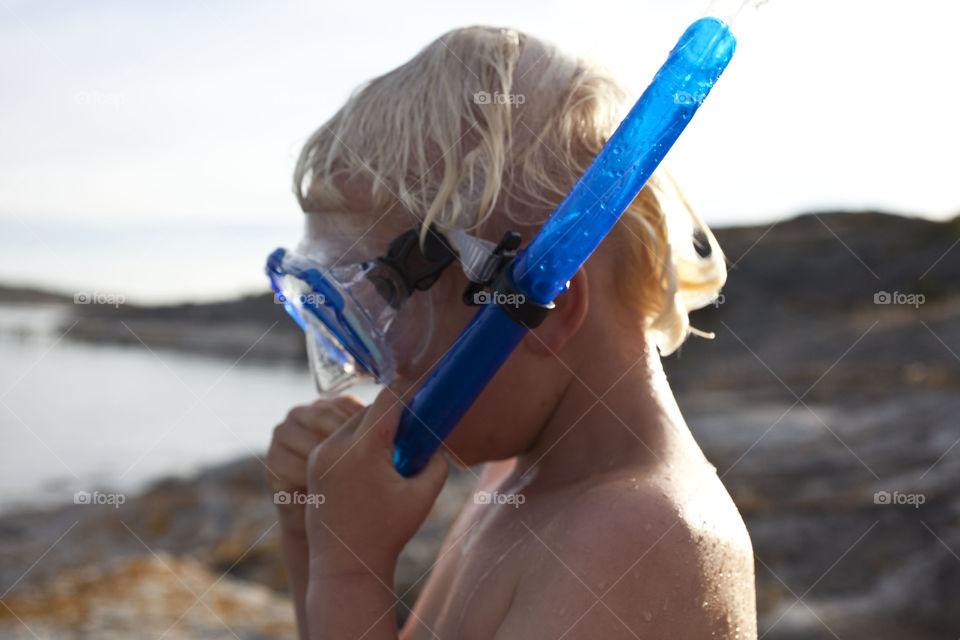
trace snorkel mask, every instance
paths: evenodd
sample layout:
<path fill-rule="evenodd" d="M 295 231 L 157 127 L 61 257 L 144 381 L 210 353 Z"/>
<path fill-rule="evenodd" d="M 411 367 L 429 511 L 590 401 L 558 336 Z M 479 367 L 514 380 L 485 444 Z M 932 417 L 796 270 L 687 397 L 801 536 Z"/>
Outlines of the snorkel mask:
<path fill-rule="evenodd" d="M 397 356 L 391 331 L 401 310 L 406 314 L 411 306 L 432 318 L 433 309 L 409 300 L 416 292 L 425 292 L 433 286 L 446 268 L 458 260 L 471 282 L 483 282 L 497 263 L 494 244 L 457 230 L 444 235 L 434 227 L 428 228 L 421 243 L 421 226 L 409 230 L 393 239 L 385 254 L 369 260 L 347 264 L 324 265 L 322 258 L 311 251 L 308 243 L 304 242 L 294 251 L 278 248 L 268 256 L 266 271 L 277 299 L 305 332 L 308 359 L 316 386 L 321 395 L 332 396 L 365 379 L 372 379 L 381 384 L 388 384 L 396 378 Z M 421 331 L 420 351 L 426 347 L 429 331 Z"/>

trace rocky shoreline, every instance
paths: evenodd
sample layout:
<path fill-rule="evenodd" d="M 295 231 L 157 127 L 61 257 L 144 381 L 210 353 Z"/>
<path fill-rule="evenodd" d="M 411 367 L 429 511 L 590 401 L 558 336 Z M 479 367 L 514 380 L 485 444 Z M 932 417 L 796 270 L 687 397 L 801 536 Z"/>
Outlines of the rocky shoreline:
<path fill-rule="evenodd" d="M 960 219 L 942 223 L 871 213 L 802 216 L 770 227 L 723 229 L 716 232 L 732 266 L 722 304 L 694 313 L 693 325 L 718 335 L 714 341 L 692 339 L 664 363 L 687 421 L 744 515 L 756 552 L 760 627 L 766 638 L 944 638 L 960 634 L 960 557 L 960 394 L 960 246 Z M 207 470 L 193 478 L 165 480 L 121 505 L 70 505 L 52 510 L 0 514 L 0 637 L 199 637 L 290 638 L 293 620 L 278 552 L 276 522 L 259 460 L 252 457 Z M 73 339 L 123 342 L 135 334 L 158 348 L 197 349 L 199 344 L 224 357 L 302 358 L 302 337 L 270 295 L 230 303 L 159 308 L 77 306 Z M 455 472 L 423 528 L 405 552 L 397 572 L 397 592 L 410 604 L 448 526 L 471 490 L 472 473 Z M 885 302 L 882 293 L 924 296 L 920 305 Z"/>
<path fill-rule="evenodd" d="M 226 638 L 295 638 L 293 612 L 288 597 L 285 571 L 280 560 L 278 523 L 260 459 L 252 457 L 207 470 L 193 478 L 163 480 L 142 494 L 125 499 L 122 504 L 74 504 L 57 509 L 0 515 L 0 584 L 11 591 L 0 610 L 0 638 L 53 637 L 115 637 Z M 435 507 L 415 539 L 406 547 L 398 565 L 396 586 L 407 606 L 412 606 L 447 528 L 470 493 L 474 477 L 470 472 L 454 471 Z"/>

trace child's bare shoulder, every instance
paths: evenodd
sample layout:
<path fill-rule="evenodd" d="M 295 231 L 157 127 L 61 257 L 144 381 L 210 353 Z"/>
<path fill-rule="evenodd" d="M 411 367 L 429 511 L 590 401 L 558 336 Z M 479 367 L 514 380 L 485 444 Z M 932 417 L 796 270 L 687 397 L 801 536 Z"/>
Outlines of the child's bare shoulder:
<path fill-rule="evenodd" d="M 702 470 L 675 470 L 665 467 L 652 470 L 615 472 L 570 495 L 568 507 L 540 534 L 541 553 L 532 554 L 498 637 L 538 637 L 528 625 L 540 617 L 532 609 L 544 608 L 553 628 L 568 638 L 590 637 L 631 638 L 642 630 L 645 637 L 688 637 L 747 638 L 755 636 L 755 603 L 752 549 L 742 519 L 716 475 Z"/>

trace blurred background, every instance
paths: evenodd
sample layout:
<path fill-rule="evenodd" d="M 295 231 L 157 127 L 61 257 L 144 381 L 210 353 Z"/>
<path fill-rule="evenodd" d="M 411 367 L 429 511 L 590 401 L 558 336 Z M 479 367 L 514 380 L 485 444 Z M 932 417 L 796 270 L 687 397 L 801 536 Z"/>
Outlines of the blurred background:
<path fill-rule="evenodd" d="M 449 29 L 478 23 L 517 28 L 609 65 L 639 95 L 701 4 L 697 1 L 490 2 L 459 6 L 435 3 L 47 2 L 0 0 L 0 363 L 0 635 L 6 637 L 293 637 L 292 618 L 277 550 L 277 529 L 260 462 L 274 427 L 291 407 L 313 399 L 299 330 L 268 293 L 262 267 L 269 250 L 297 243 L 303 221 L 292 192 L 292 169 L 300 147 L 362 81 L 391 70 Z M 691 202 L 715 231 L 729 261 L 729 283 L 718 302 L 692 315 L 694 326 L 717 333 L 715 341 L 692 340 L 664 363 L 687 420 L 742 511 L 755 546 L 760 632 L 766 638 L 954 638 L 960 635 L 960 497 L 960 323 L 960 131 L 955 30 L 960 10 L 953 2 L 773 0 L 737 25 L 740 41 L 734 61 L 666 162 Z M 472 473 L 456 474 L 398 567 L 398 590 L 410 604 L 450 520 L 469 491 Z M 369 401 L 377 389 L 367 385 L 358 394 Z"/>

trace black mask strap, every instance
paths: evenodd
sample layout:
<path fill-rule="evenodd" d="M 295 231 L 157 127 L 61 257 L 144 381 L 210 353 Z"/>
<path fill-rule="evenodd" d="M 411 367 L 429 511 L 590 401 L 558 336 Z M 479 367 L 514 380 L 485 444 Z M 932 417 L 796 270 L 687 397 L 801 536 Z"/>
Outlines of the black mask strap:
<path fill-rule="evenodd" d="M 422 250 L 419 237 L 420 228 L 411 229 L 394 239 L 389 246 L 386 255 L 376 258 L 373 266 L 366 275 L 390 306 L 396 308 L 416 290 L 427 290 L 435 283 L 445 269 L 456 259 L 457 255 L 445 237 L 431 225 L 426 234 Z"/>

